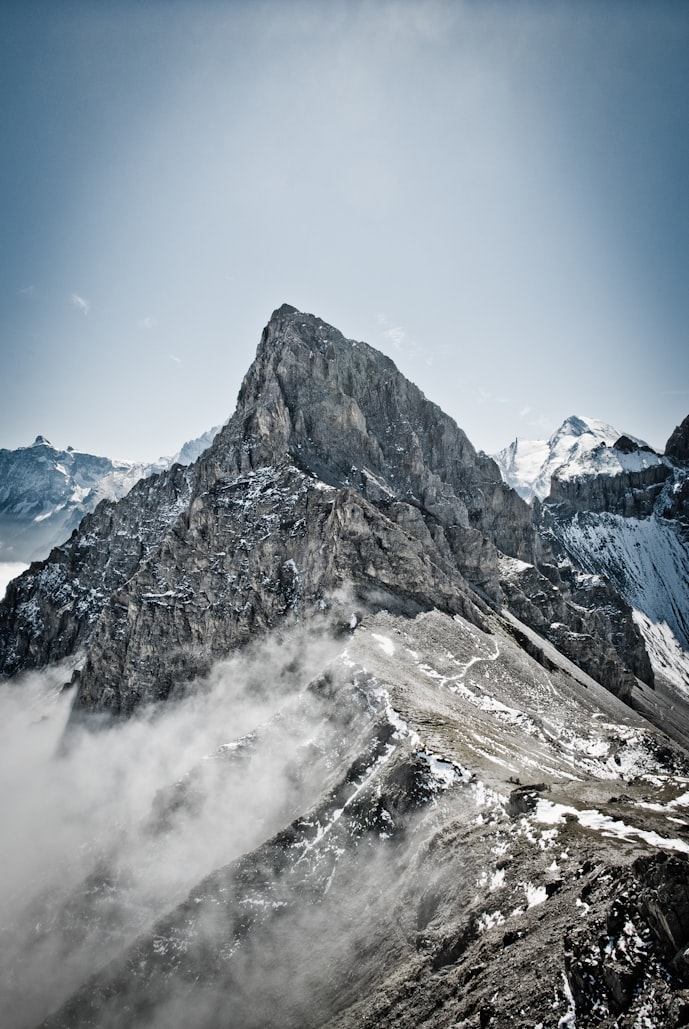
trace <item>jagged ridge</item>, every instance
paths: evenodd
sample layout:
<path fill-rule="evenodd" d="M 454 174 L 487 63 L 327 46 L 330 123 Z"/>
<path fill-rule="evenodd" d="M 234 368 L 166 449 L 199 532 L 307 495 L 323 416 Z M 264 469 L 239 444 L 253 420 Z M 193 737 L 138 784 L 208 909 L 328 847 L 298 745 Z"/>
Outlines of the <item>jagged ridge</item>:
<path fill-rule="evenodd" d="M 626 666 L 646 680 L 653 678 L 648 659 L 630 614 L 611 591 L 609 607 L 591 605 L 589 595 L 563 580 L 533 526 L 529 507 L 503 483 L 496 463 L 475 451 L 462 431 L 395 368 L 394 363 L 365 344 L 349 340 L 322 320 L 285 305 L 273 314 L 240 391 L 236 412 L 198 462 L 184 473 L 174 469 L 142 484 L 116 506 L 102 504 L 71 539 L 10 587 L 0 614 L 3 668 L 9 673 L 74 653 L 76 646 L 88 645 L 85 667 L 74 675 L 79 687 L 76 709 L 129 713 L 142 702 L 167 697 L 178 685 L 206 671 L 214 659 L 285 618 L 303 617 L 329 603 L 342 584 L 352 585 L 363 601 L 407 611 L 439 607 L 482 623 L 482 610 L 507 606 L 615 692 L 626 693 L 634 681 Z M 504 555 L 513 561 L 506 575 Z"/>

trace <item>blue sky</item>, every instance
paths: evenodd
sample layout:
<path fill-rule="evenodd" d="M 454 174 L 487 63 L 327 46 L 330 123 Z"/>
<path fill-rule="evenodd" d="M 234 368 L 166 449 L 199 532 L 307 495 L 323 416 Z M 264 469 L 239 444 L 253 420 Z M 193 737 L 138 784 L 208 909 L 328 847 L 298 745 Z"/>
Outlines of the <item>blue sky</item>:
<path fill-rule="evenodd" d="M 40 432 L 57 444 L 117 457 L 153 459 L 228 417 L 266 320 L 282 301 L 317 314 L 349 335 L 382 349 L 465 429 L 475 446 L 492 452 L 516 437 L 543 437 L 573 413 L 604 419 L 660 447 L 689 410 L 689 3 L 670 2 L 476 2 L 209 2 L 42 2 L 19 0 L 3 4 L 0 55 L 2 110 L 0 281 L 0 447 L 27 445 Z"/>

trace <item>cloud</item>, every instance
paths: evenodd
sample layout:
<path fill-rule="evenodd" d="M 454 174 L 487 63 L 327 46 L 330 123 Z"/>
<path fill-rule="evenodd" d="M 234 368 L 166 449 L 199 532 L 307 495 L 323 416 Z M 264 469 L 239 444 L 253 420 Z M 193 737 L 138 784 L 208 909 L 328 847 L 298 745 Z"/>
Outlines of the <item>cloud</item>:
<path fill-rule="evenodd" d="M 19 292 L 23 295 L 27 297 L 33 297 L 36 293 L 36 288 L 32 283 L 26 286 L 19 289 Z"/>
<path fill-rule="evenodd" d="M 476 399 L 479 404 L 484 404 L 489 403 L 494 404 L 507 405 L 516 403 L 516 401 L 511 397 L 503 395 L 497 395 L 485 387 L 479 387 L 477 392 Z"/>
<path fill-rule="evenodd" d="M 519 413 L 522 418 L 529 414 L 531 411 L 531 407 L 527 403 L 522 409 Z"/>
<path fill-rule="evenodd" d="M 76 293 L 72 293 L 70 299 L 71 304 L 79 310 L 85 315 L 89 314 L 91 307 L 90 301 Z"/>
<path fill-rule="evenodd" d="M 8 1028 L 37 1024 L 101 965 L 105 965 L 148 924 L 152 924 L 209 873 L 259 845 L 311 796 L 342 730 L 336 723 L 329 730 L 324 715 L 335 708 L 330 697 L 306 686 L 342 650 L 342 641 L 325 632 L 296 629 L 277 641 L 263 641 L 216 664 L 207 678 L 180 690 L 176 703 L 139 712 L 137 716 L 97 733 L 78 727 L 70 734 L 70 745 L 56 758 L 72 702 L 71 691 L 60 688 L 71 673 L 69 662 L 0 686 L 0 823 L 3 828 L 3 873 L 0 883 L 0 992 L 8 1003 Z M 320 764 L 314 757 L 312 771 L 299 778 L 293 774 L 306 742 L 323 739 Z M 64 926 L 76 918 L 80 929 L 65 935 Z"/>
<path fill-rule="evenodd" d="M 417 344 L 409 335 L 406 329 L 400 325 L 390 325 L 390 321 L 386 314 L 382 313 L 377 313 L 376 320 L 382 329 L 381 338 L 392 344 L 395 350 L 399 353 L 409 357 L 415 357 L 419 355 L 419 348 Z M 426 363 L 430 364 L 432 363 L 429 359 Z"/>
<path fill-rule="evenodd" d="M 407 333 L 402 327 L 396 326 L 385 330 L 383 333 L 384 337 L 392 342 L 397 349 L 401 349 L 407 338 Z"/>
<path fill-rule="evenodd" d="M 527 425 L 549 435 L 553 430 L 552 420 L 544 416 L 540 416 L 529 421 Z"/>
<path fill-rule="evenodd" d="M 175 363 L 180 364 L 182 363 L 182 359 L 175 355 L 171 354 L 169 356 L 170 360 L 174 362 Z"/>
<path fill-rule="evenodd" d="M 140 320 L 139 319 L 138 325 L 142 328 L 149 330 L 155 328 L 158 324 L 157 320 L 150 316 L 147 316 Z"/>

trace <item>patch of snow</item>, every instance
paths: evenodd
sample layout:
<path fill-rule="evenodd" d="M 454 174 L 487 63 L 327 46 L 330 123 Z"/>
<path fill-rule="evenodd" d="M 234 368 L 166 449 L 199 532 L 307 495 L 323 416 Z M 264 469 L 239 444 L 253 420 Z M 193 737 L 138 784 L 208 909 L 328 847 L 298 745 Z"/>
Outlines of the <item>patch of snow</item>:
<path fill-rule="evenodd" d="M 489 891 L 494 892 L 502 887 L 504 883 L 506 873 L 504 868 L 494 870 L 489 883 Z"/>
<path fill-rule="evenodd" d="M 663 675 L 685 693 L 689 693 L 689 652 L 681 646 L 675 634 L 666 621 L 655 622 L 642 611 L 633 610 L 633 618 L 643 637 L 650 660 L 655 672 Z"/>
<path fill-rule="evenodd" d="M 486 931 L 504 923 L 505 922 L 505 918 L 499 910 L 492 913 L 484 912 L 479 918 L 477 924 L 478 931 L 482 933 Z"/>
<path fill-rule="evenodd" d="M 582 826 L 597 831 L 610 838 L 616 837 L 630 842 L 636 837 L 657 848 L 689 854 L 689 844 L 680 839 L 665 838 L 653 831 L 644 830 L 627 824 L 593 809 L 581 811 L 573 807 L 554 803 L 542 798 L 538 800 L 534 813 L 536 821 L 552 824 L 564 823 L 566 815 L 574 816 Z"/>
<path fill-rule="evenodd" d="M 393 657 L 395 649 L 394 645 L 388 637 L 374 633 L 372 633 L 372 637 L 379 645 L 386 655 Z"/>
<path fill-rule="evenodd" d="M 445 759 L 435 754 L 431 754 L 425 751 L 418 751 L 417 755 L 429 768 L 433 779 L 438 789 L 445 790 L 460 782 L 469 782 L 471 778 L 471 773 L 454 762 Z"/>
<path fill-rule="evenodd" d="M 544 903 L 547 899 L 547 892 L 545 886 L 534 886 L 531 882 L 522 884 L 526 895 L 527 905 L 527 909 Z"/>
<path fill-rule="evenodd" d="M 388 691 L 378 686 L 373 692 L 374 699 L 383 703 L 385 714 L 389 722 L 396 730 L 393 739 L 400 739 L 409 738 L 415 747 L 420 741 L 418 735 L 410 729 L 407 723 L 393 707 L 391 701 Z"/>
<path fill-rule="evenodd" d="M 562 973 L 563 985 L 563 990 L 568 1006 L 568 1011 L 558 1020 L 558 1029 L 566 1029 L 571 1026 L 571 1029 L 575 1029 L 576 1025 L 576 1007 L 573 994 L 566 974 L 565 972 Z"/>
<path fill-rule="evenodd" d="M 557 526 L 557 536 L 580 566 L 586 570 L 603 572 L 636 612 L 635 619 L 648 644 L 649 654 L 656 670 L 663 673 L 675 683 L 689 690 L 689 582 L 689 553 L 670 524 L 655 515 L 641 519 L 605 513 L 580 513 Z"/>

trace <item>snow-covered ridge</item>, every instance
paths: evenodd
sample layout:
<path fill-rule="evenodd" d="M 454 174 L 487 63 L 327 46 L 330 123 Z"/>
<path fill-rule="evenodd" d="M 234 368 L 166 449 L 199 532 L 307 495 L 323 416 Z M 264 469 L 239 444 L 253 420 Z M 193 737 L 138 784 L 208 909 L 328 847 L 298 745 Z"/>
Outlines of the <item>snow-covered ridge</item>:
<path fill-rule="evenodd" d="M 608 423 L 587 417 L 571 416 L 546 440 L 526 440 L 518 438 L 494 456 L 506 482 L 527 500 L 537 497 L 541 500 L 549 494 L 552 475 L 557 472 L 559 478 L 571 479 L 598 474 L 616 475 L 625 472 L 637 472 L 662 463 L 664 459 L 653 451 L 644 441 L 628 433 L 624 433 Z"/>

